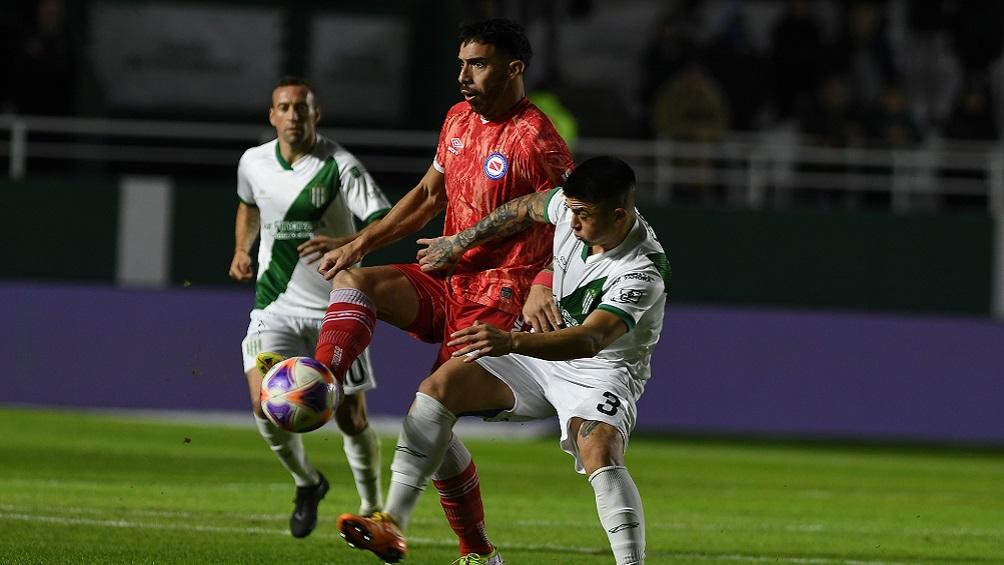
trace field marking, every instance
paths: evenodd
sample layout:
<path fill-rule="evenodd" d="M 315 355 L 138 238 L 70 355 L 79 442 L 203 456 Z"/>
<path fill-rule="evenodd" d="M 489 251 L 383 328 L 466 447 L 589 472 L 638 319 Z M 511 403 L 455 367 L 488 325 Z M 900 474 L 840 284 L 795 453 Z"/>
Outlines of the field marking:
<path fill-rule="evenodd" d="M 850 534 L 883 534 L 894 533 L 910 535 L 940 535 L 944 536 L 1004 538 L 1004 530 L 959 527 L 949 528 L 889 528 L 838 526 L 815 523 L 764 525 L 749 525 L 701 522 L 646 522 L 646 529 L 653 530 L 693 531 L 755 531 L 762 532 L 780 530 L 791 532 Z M 57 509 L 70 514 L 104 514 L 114 512 L 140 516 L 186 519 L 204 516 L 204 512 L 169 511 L 123 508 L 75 507 L 60 507 Z M 597 524 L 590 522 L 530 519 L 508 520 L 516 526 L 575 527 L 592 530 Z M 244 519 L 271 520 L 286 520 L 288 513 L 259 513 L 227 512 L 214 514 Z M 0 504 L 0 510 L 15 513 L 31 513 L 35 507 Z M 441 520 L 417 517 L 411 522 L 421 524 L 439 524 Z"/>
<path fill-rule="evenodd" d="M 219 533 L 252 534 L 265 534 L 285 537 L 289 536 L 288 530 L 258 527 L 237 527 L 203 526 L 187 524 L 161 524 L 119 520 L 100 520 L 84 518 L 71 518 L 18 513 L 0 512 L 0 520 L 48 523 L 63 525 L 79 525 L 118 528 Z M 792 563 L 802 565 L 916 565 L 919 562 L 910 562 L 789 556 L 775 556 L 732 554 L 721 555 L 684 552 L 661 551 L 655 552 L 650 551 L 650 558 L 657 554 L 661 556 L 697 561 L 730 561 L 756 563 L 764 562 L 779 563 Z M 608 548 L 557 545 L 553 544 L 522 544 L 499 542 L 501 547 L 517 551 L 547 551 L 594 555 L 605 555 L 609 553 Z M 412 537 L 408 541 L 416 546 L 447 547 L 451 548 L 456 546 L 456 539 L 443 539 Z M 341 539 L 335 533 L 315 532 L 312 537 L 327 539 Z"/>

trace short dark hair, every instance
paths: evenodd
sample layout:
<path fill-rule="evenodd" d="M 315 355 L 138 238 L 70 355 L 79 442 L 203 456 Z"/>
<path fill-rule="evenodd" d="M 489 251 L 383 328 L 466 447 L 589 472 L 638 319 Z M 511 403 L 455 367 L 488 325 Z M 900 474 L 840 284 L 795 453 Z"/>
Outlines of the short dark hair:
<path fill-rule="evenodd" d="M 473 42 L 494 45 L 496 49 L 505 53 L 515 60 L 522 60 L 525 68 L 529 68 L 533 53 L 530 43 L 522 26 L 510 20 L 501 18 L 496 18 L 462 25 L 459 34 L 459 40 L 461 45 Z"/>
<path fill-rule="evenodd" d="M 610 203 L 620 207 L 626 207 L 632 203 L 636 180 L 633 169 L 621 159 L 610 156 L 599 156 L 587 160 L 576 166 L 565 182 L 563 189 L 565 195 L 590 204 Z"/>
<path fill-rule="evenodd" d="M 282 87 L 291 86 L 301 86 L 306 87 L 317 99 L 317 93 L 312 84 L 302 77 L 293 75 L 286 75 L 279 79 L 273 89 L 274 90 Z"/>

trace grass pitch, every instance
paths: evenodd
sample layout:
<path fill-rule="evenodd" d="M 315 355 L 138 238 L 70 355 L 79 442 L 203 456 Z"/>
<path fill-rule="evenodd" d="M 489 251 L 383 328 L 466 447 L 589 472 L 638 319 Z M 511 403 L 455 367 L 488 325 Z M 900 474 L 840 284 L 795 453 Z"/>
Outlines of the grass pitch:
<path fill-rule="evenodd" d="M 312 458 L 334 487 L 322 504 L 319 528 L 307 539 L 292 539 L 286 530 L 294 486 L 252 427 L 171 423 L 79 412 L 2 408 L 0 418 L 5 442 L 0 451 L 0 564 L 111 564 L 292 563 L 377 564 L 375 557 L 346 547 L 333 528 L 337 513 L 355 509 L 358 503 L 337 433 L 315 432 L 305 437 Z M 716 564 L 768 563 L 880 565 L 914 563 L 1004 563 L 1004 451 L 689 440 L 639 437 L 633 439 L 627 461 L 645 502 L 649 563 Z M 592 491 L 553 438 L 538 440 L 468 440 L 478 462 L 491 534 L 510 564 L 612 564 L 595 512 Z M 423 497 L 411 527 L 409 565 L 448 564 L 456 558 L 455 543 L 432 490 Z M 395 442 L 384 437 L 384 475 Z"/>

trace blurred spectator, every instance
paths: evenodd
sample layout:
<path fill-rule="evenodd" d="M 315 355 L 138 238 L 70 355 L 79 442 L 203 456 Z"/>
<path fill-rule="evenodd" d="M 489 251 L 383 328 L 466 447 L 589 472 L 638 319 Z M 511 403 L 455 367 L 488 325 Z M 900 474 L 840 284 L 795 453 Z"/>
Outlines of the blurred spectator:
<path fill-rule="evenodd" d="M 657 136 L 682 141 L 705 142 L 719 140 L 729 128 L 730 124 L 729 108 L 723 91 L 715 79 L 698 64 L 694 63 L 687 66 L 673 78 L 666 81 L 656 94 L 652 107 L 652 128 Z"/>
<path fill-rule="evenodd" d="M 722 90 L 715 79 L 700 64 L 692 63 L 685 67 L 674 77 L 666 81 L 657 93 L 652 108 L 652 129 L 658 137 L 679 141 L 703 143 L 719 141 L 729 129 L 730 120 L 728 103 Z M 695 198 L 707 203 L 720 198 L 722 186 L 715 184 L 714 172 L 716 153 L 712 147 L 694 147 L 681 156 L 674 157 L 671 163 L 679 179 L 674 184 L 677 191 L 673 198 L 687 200 Z"/>
<path fill-rule="evenodd" d="M 846 78 L 839 74 L 830 74 L 819 85 L 813 100 L 802 106 L 800 113 L 800 130 L 808 137 L 811 144 L 833 147 L 843 147 L 848 145 L 861 143 L 865 136 L 863 121 L 865 109 L 854 104 L 850 97 Z"/>
<path fill-rule="evenodd" d="M 949 16 L 951 23 L 952 45 L 967 75 L 984 71 L 1001 55 L 1004 36 L 1004 4 L 996 0 L 968 0 L 950 3 L 951 10 Z"/>
<path fill-rule="evenodd" d="M 874 142 L 883 147 L 894 148 L 902 148 L 917 145 L 922 139 L 922 132 L 909 111 L 905 95 L 902 89 L 897 84 L 890 84 L 885 88 L 872 118 L 868 120 L 868 127 L 867 134 Z"/>
<path fill-rule="evenodd" d="M 900 54 L 904 65 L 906 96 L 912 112 L 925 130 L 941 123 L 949 112 L 953 94 L 958 87 L 960 71 L 958 63 L 952 55 L 947 31 L 948 17 L 944 0 L 911 0 L 904 3 L 906 19 L 906 32 L 905 44 Z"/>
<path fill-rule="evenodd" d="M 998 139 L 999 134 L 993 109 L 991 93 L 985 81 L 978 78 L 970 78 L 964 85 L 957 98 L 943 129 L 943 134 L 950 139 L 990 141 Z"/>
<path fill-rule="evenodd" d="M 665 13 L 657 24 L 653 36 L 642 53 L 640 97 L 641 107 L 647 110 L 651 109 L 655 98 L 668 79 L 680 72 L 684 67 L 698 58 L 700 50 L 695 35 L 697 29 L 695 12 L 686 7 L 673 9 Z M 646 116 L 647 121 L 651 121 L 650 117 Z"/>
<path fill-rule="evenodd" d="M 896 79 L 898 74 L 894 65 L 892 53 L 887 37 L 884 13 L 873 2 L 854 2 L 847 9 L 844 15 L 844 26 L 836 41 L 829 49 L 831 70 L 846 75 L 851 103 L 859 107 L 868 107 L 880 104 L 880 98 L 888 85 Z"/>
<path fill-rule="evenodd" d="M 776 106 L 778 117 L 785 118 L 793 115 L 798 107 L 813 97 L 814 90 L 823 71 L 822 66 L 824 47 L 822 40 L 822 28 L 814 13 L 812 3 L 807 0 L 788 0 L 785 4 L 785 10 L 774 26 L 771 35 L 772 53 L 770 58 L 773 78 L 773 96 Z"/>
<path fill-rule="evenodd" d="M 21 114 L 66 115 L 72 113 L 76 70 L 71 32 L 66 23 L 66 6 L 62 0 L 39 0 L 34 14 L 33 23 L 26 29 L 16 50 L 14 65 L 15 75 L 19 78 L 13 85 L 13 99 L 16 110 Z"/>
<path fill-rule="evenodd" d="M 707 57 L 710 72 L 720 84 L 726 96 L 730 111 L 732 128 L 738 130 L 750 130 L 755 129 L 764 100 L 763 61 L 752 42 L 746 16 L 741 10 L 741 5 L 736 5 L 728 14 L 721 30 L 712 40 L 708 48 Z"/>

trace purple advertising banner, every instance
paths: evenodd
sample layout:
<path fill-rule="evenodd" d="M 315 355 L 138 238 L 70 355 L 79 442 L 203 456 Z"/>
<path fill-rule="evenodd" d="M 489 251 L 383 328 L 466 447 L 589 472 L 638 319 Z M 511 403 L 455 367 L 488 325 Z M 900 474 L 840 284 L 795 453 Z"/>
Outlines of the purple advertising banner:
<path fill-rule="evenodd" d="M 670 304 L 665 327 L 653 361 L 653 375 L 639 404 L 638 430 L 649 431 L 877 439 L 894 439 L 1004 443 L 1004 383 L 1004 324 L 984 319 L 942 318 L 883 314 L 764 310 Z M 248 411 L 247 387 L 241 369 L 240 342 L 246 332 L 252 295 L 249 290 L 214 289 L 128 290 L 114 287 L 0 282 L 0 308 L 4 321 L 0 335 L 0 353 L 6 361 L 0 403 L 80 407 L 114 407 L 165 410 Z M 403 415 L 433 360 L 435 348 L 381 322 L 371 348 L 379 388 L 367 397 L 371 413 Z"/>

